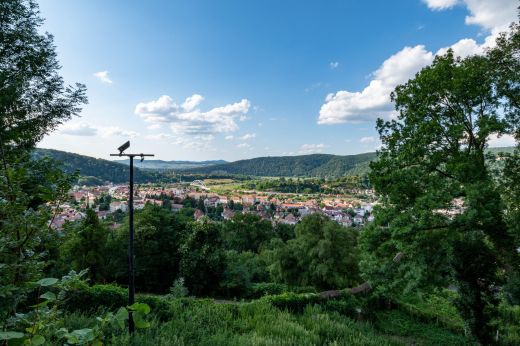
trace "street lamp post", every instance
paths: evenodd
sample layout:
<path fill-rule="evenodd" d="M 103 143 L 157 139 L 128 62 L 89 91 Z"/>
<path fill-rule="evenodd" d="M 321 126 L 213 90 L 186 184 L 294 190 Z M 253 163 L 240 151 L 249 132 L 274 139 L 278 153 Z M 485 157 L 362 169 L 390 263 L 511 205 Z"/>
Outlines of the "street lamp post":
<path fill-rule="evenodd" d="M 133 170 L 134 157 L 140 157 L 142 162 L 145 157 L 153 157 L 155 154 L 128 154 L 123 152 L 130 147 L 130 142 L 128 141 L 118 148 L 119 152 L 118 154 L 110 154 L 110 156 L 117 156 L 119 157 L 124 156 L 128 157 L 130 162 L 129 183 L 129 199 L 128 203 L 129 213 L 129 232 L 128 255 L 128 268 L 129 274 L 128 297 L 128 304 L 130 305 L 134 304 L 135 297 L 134 262 L 135 257 L 134 254 L 134 223 L 133 192 L 133 185 L 134 181 Z M 135 331 L 135 326 L 131 310 L 129 313 L 129 333 L 131 334 Z"/>

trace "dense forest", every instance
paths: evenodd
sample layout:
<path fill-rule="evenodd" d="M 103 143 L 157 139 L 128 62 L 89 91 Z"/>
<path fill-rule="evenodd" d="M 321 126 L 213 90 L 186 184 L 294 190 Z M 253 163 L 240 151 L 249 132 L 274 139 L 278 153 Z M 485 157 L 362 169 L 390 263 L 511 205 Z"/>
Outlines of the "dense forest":
<path fill-rule="evenodd" d="M 376 158 L 376 153 L 368 153 L 356 155 L 342 156 L 324 154 L 318 154 L 295 156 L 269 157 L 262 157 L 245 160 L 241 160 L 225 164 L 211 166 L 207 167 L 188 170 L 189 172 L 198 173 L 202 173 L 221 172 L 231 174 L 238 174 L 254 176 L 316 177 L 336 177 L 346 175 L 362 175 L 368 172 L 369 162 Z"/>
<path fill-rule="evenodd" d="M 173 160 L 169 161 L 161 160 L 148 159 L 144 161 L 136 163 L 136 166 L 142 169 L 167 170 L 172 170 L 191 169 L 201 167 L 211 166 L 219 164 L 224 164 L 228 162 L 224 160 L 191 161 L 183 161 Z M 114 162 L 120 163 L 128 165 L 130 160 L 114 160 Z"/>

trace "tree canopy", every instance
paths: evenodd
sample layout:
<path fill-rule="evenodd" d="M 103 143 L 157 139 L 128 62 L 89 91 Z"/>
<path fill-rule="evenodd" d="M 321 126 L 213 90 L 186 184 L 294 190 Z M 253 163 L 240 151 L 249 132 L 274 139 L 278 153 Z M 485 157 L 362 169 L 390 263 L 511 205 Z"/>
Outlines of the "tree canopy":
<path fill-rule="evenodd" d="M 457 305 L 472 333 L 485 344 L 492 338 L 490 324 L 496 303 L 494 288 L 503 281 L 498 270 L 506 268 L 517 268 L 516 243 L 506 224 L 501 190 L 492 176 L 485 159 L 485 152 L 491 135 L 513 134 L 513 121 L 518 110 L 514 104 L 515 98 L 505 97 L 517 80 L 520 70 L 507 70 L 507 74 L 498 70 L 496 61 L 497 51 L 490 51 L 487 55 L 458 58 L 450 51 L 442 56 L 437 56 L 431 66 L 424 68 L 412 79 L 396 88 L 391 97 L 399 114 L 397 119 L 388 121 L 378 120 L 377 126 L 383 145 L 376 161 L 371 163 L 371 181 L 382 200 L 382 205 L 377 214 L 375 225 L 363 235 L 362 242 L 365 258 L 362 265 L 367 278 L 387 290 L 398 292 L 446 286 L 451 283 L 456 284 L 460 295 Z"/>

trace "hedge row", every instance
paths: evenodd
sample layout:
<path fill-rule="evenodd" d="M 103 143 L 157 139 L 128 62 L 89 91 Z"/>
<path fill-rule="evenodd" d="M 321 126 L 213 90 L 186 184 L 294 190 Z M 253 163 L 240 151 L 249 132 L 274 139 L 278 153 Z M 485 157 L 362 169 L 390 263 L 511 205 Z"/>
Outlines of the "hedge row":
<path fill-rule="evenodd" d="M 97 311 L 101 309 L 115 310 L 122 306 L 128 305 L 128 293 L 127 289 L 114 285 L 95 285 L 90 287 L 86 285 L 78 289 L 69 293 L 66 300 L 65 309 L 72 312 L 82 312 L 89 313 Z M 136 295 L 136 302 L 145 303 L 149 305 L 153 313 L 161 320 L 167 320 L 170 316 L 170 308 L 168 302 L 158 296 L 146 295 Z"/>
<path fill-rule="evenodd" d="M 326 298 L 316 293 L 304 293 L 286 292 L 279 294 L 274 294 L 264 295 L 267 293 L 275 293 L 282 292 L 288 288 L 284 285 L 276 284 L 257 284 L 256 290 L 258 295 L 264 296 L 260 300 L 266 302 L 279 309 L 294 312 L 302 312 L 309 305 L 319 304 L 325 309 L 329 311 L 335 311 L 353 317 L 360 313 L 360 303 L 353 295 L 346 293 L 339 297 L 333 298 Z M 95 312 L 101 309 L 106 310 L 115 310 L 122 306 L 126 306 L 128 302 L 127 289 L 113 285 L 95 285 L 90 287 L 86 285 L 68 294 L 64 308 L 69 311 L 75 311 L 89 313 Z M 164 297 L 149 295 L 136 295 L 136 301 L 150 305 L 153 314 L 162 320 L 168 320 L 171 316 L 171 301 Z M 182 305 L 190 305 L 195 303 L 199 299 L 187 298 L 175 299 Z"/>

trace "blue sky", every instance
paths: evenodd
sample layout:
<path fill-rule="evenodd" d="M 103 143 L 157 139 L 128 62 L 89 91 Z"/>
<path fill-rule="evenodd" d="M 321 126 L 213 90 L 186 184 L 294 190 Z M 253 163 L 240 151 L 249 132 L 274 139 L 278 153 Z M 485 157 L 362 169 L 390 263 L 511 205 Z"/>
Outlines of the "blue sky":
<path fill-rule="evenodd" d="M 262 156 L 294 155 L 319 152 L 345 155 L 373 151 L 380 145 L 374 127 L 376 117 L 391 118 L 393 114 L 388 94 L 398 84 L 404 82 L 449 46 L 462 56 L 480 53 L 516 16 L 517 0 L 271 1 L 163 1 L 39 0 L 42 16 L 47 19 L 43 28 L 54 35 L 63 75 L 67 83 L 80 82 L 87 84 L 89 101 L 79 118 L 74 118 L 41 142 L 39 147 L 54 148 L 104 158 L 128 138 L 132 142 L 132 151 L 155 153 L 158 159 L 196 160 L 217 159 L 234 160 Z M 511 138 L 494 139 L 493 145 L 510 144 Z"/>

